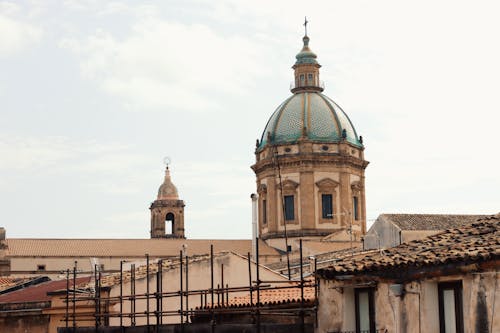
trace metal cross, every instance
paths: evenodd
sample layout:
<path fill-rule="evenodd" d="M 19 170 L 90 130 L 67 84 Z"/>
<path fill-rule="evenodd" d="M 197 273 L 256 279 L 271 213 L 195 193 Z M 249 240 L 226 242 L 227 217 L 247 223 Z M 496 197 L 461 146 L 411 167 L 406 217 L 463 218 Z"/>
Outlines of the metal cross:
<path fill-rule="evenodd" d="M 163 161 L 167 168 L 168 170 L 169 165 L 171 162 L 171 158 L 167 156 L 165 157 L 164 157 Z"/>
<path fill-rule="evenodd" d="M 306 16 L 305 19 L 303 26 L 304 24 L 305 30 L 305 36 L 307 36 L 307 26 L 308 22 Z"/>

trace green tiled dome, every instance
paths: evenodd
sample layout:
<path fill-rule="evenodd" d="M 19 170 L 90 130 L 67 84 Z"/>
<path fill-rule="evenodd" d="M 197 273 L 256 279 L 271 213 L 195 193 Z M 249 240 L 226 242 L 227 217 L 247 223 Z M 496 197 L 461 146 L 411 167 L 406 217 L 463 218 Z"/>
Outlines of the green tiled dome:
<path fill-rule="evenodd" d="M 345 140 L 359 147 L 363 146 L 349 118 L 339 106 L 329 98 L 321 93 L 317 92 L 301 92 L 293 95 L 283 102 L 272 115 L 268 122 L 262 135 L 259 147 L 260 148 L 267 144 L 270 139 L 271 144 L 293 143 L 297 142 L 302 135 L 304 128 L 308 139 L 321 142 L 340 142 L 342 139 L 342 134 L 345 129 Z"/>

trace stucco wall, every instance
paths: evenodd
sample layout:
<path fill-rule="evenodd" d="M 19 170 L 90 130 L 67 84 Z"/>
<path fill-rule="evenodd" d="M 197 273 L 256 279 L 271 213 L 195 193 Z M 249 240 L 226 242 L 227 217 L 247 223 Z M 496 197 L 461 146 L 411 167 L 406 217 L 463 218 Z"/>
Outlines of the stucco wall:
<path fill-rule="evenodd" d="M 91 271 L 91 262 L 89 257 L 74 258 L 72 257 L 12 257 L 10 259 L 12 271 L 23 271 L 23 273 L 11 274 L 13 276 L 26 276 L 26 272 L 37 271 L 37 265 L 45 265 L 45 271 L 38 271 L 37 273 L 49 276 L 53 279 L 65 278 L 65 274 L 60 272 L 68 269 L 72 271 L 76 259 L 78 270 Z M 124 260 L 128 262 L 140 261 L 144 261 L 145 257 L 135 258 L 103 257 L 99 257 L 98 261 L 100 265 L 104 265 L 104 270 L 120 270 L 120 261 Z"/>
<path fill-rule="evenodd" d="M 499 313 L 500 295 L 500 274 L 496 271 L 488 271 L 409 282 L 404 285 L 404 295 L 398 295 L 389 287 L 394 282 L 379 282 L 376 287 L 375 298 L 375 308 L 376 326 L 377 330 L 399 333 L 439 332 L 439 311 L 438 288 L 439 282 L 456 281 L 462 281 L 463 291 L 463 306 L 464 332 L 477 333 L 500 332 L 500 317 Z M 328 281 L 321 279 L 320 286 L 317 333 L 324 333 L 334 331 L 346 331 L 355 330 L 355 317 L 353 281 Z"/>
<path fill-rule="evenodd" d="M 44 275 L 48 276 L 52 279 L 62 279 L 66 277 L 64 272 L 66 269 L 73 270 L 75 259 L 77 262 L 77 266 L 78 270 L 87 271 L 92 271 L 90 257 L 13 257 L 10 259 L 11 271 L 20 271 L 20 273 L 8 274 L 14 276 L 25 276 L 32 272 L 37 275 Z M 113 270 L 120 271 L 120 262 L 125 260 L 128 264 L 136 262 L 136 267 L 139 263 L 144 264 L 145 262 L 145 257 L 140 257 L 98 257 L 98 263 L 104 266 L 104 271 Z M 270 256 L 260 255 L 260 263 L 265 264 L 271 262 L 279 261 L 279 256 L 277 255 Z M 37 265 L 45 265 L 45 271 L 37 271 Z"/>
<path fill-rule="evenodd" d="M 28 332 L 33 333 L 47 333 L 49 324 L 49 317 L 45 315 L 33 315 L 29 313 L 25 315 L 19 314 L 13 315 L 9 315 L 4 317 L 0 317 L 0 331 L 8 333 L 24 333 Z"/>

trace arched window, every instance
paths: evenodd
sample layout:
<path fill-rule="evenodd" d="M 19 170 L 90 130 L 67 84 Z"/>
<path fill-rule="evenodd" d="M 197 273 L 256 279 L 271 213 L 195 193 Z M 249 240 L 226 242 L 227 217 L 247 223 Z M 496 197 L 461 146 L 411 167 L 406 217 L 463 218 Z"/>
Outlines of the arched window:
<path fill-rule="evenodd" d="M 165 230 L 166 234 L 173 234 L 175 229 L 174 230 L 174 226 L 175 218 L 173 213 L 169 213 L 166 215 L 165 222 Z"/>

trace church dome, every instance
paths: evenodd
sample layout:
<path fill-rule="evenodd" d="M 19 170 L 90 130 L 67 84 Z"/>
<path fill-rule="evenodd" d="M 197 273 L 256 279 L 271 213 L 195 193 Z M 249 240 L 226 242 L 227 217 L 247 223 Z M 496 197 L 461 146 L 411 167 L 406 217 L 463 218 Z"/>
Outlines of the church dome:
<path fill-rule="evenodd" d="M 362 140 L 357 134 L 348 116 L 334 101 L 322 93 L 324 87 L 323 82 L 319 80 L 319 70 L 321 66 L 317 61 L 317 55 L 309 48 L 309 38 L 306 30 L 301 51 L 296 56 L 296 62 L 292 67 L 294 71 L 294 81 L 291 86 L 292 96 L 287 99 L 277 108 L 268 121 L 257 149 L 263 149 L 266 144 L 286 144 L 295 143 L 300 139 L 307 139 L 318 142 L 331 143 L 346 141 L 359 148 L 363 147 Z M 303 25 L 307 26 L 307 19 Z"/>
<path fill-rule="evenodd" d="M 167 166 L 165 173 L 165 176 L 164 181 L 160 187 L 159 187 L 157 200 L 168 200 L 177 199 L 179 198 L 178 193 L 176 186 L 172 183 L 170 173 L 170 171 Z"/>
<path fill-rule="evenodd" d="M 304 138 L 314 141 L 329 143 L 345 140 L 358 147 L 363 147 L 362 143 L 355 130 L 354 127 L 346 113 L 333 101 L 325 95 L 316 91 L 310 92 L 302 91 L 296 93 L 284 101 L 275 111 L 269 119 L 261 138 L 259 148 L 263 148 L 267 143 L 274 144 L 296 143 L 300 138 Z"/>

